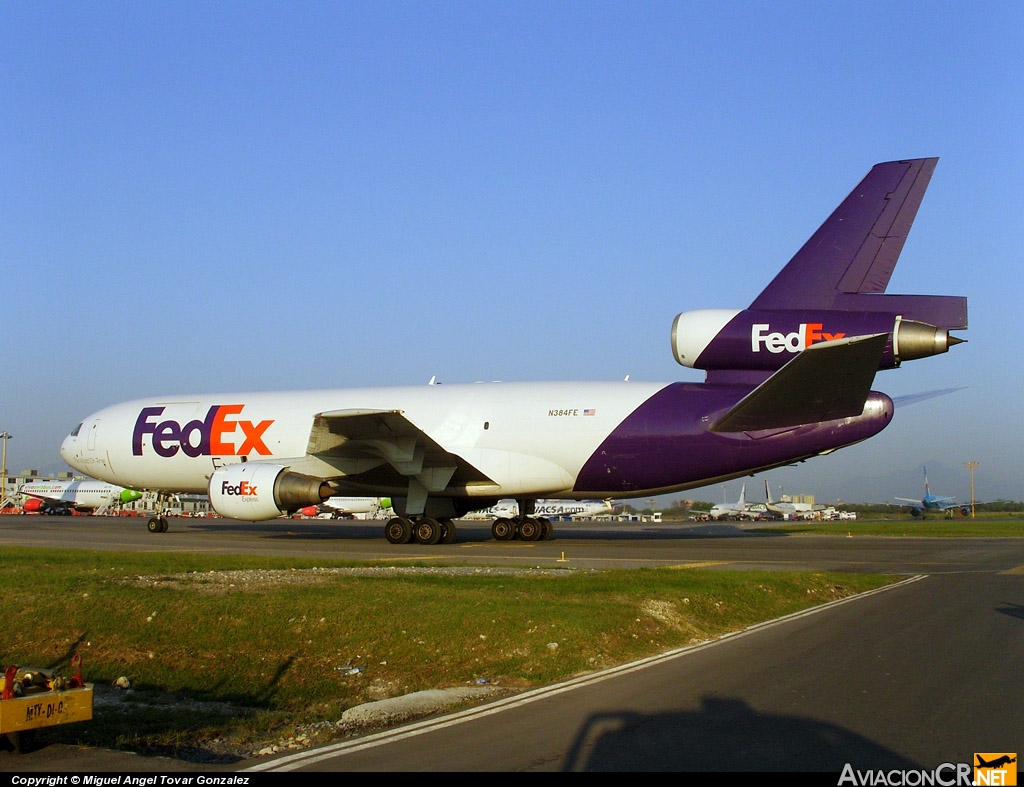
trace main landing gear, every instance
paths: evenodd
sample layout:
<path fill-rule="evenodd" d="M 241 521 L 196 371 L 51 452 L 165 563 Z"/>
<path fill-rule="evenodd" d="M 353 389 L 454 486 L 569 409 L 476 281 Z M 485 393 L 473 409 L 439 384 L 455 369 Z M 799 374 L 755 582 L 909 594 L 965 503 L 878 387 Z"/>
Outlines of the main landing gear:
<path fill-rule="evenodd" d="M 454 522 L 447 518 L 435 519 L 428 517 L 409 518 L 405 517 L 396 517 L 389 520 L 385 526 L 385 535 L 388 541 L 393 544 L 403 544 L 414 542 L 418 544 L 431 545 L 440 543 L 449 544 L 454 542 L 456 531 Z"/>
<path fill-rule="evenodd" d="M 492 525 L 492 536 L 498 541 L 509 541 L 517 538 L 524 541 L 549 540 L 553 533 L 553 527 L 549 520 L 543 517 L 536 518 L 532 517 L 517 517 L 515 518 L 497 518 Z"/>
<path fill-rule="evenodd" d="M 425 545 L 454 543 L 456 530 L 453 520 L 447 518 L 435 519 L 428 517 L 394 517 L 385 524 L 385 535 L 388 541 L 393 544 L 415 543 Z M 516 539 L 527 541 L 549 540 L 553 533 L 553 526 L 547 518 L 521 517 L 514 518 L 498 518 L 492 525 L 492 536 L 498 541 L 510 541 Z"/>

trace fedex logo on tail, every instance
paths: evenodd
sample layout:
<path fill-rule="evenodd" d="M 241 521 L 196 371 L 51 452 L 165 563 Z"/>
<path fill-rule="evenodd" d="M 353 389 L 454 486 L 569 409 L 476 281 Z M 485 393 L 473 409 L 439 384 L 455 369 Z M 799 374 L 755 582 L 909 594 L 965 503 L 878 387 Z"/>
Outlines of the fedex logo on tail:
<path fill-rule="evenodd" d="M 786 351 L 793 353 L 799 352 L 816 343 L 845 337 L 845 332 L 829 333 L 822 331 L 823 323 L 801 323 L 797 331 L 785 334 L 778 332 L 772 332 L 770 324 L 766 323 L 754 323 L 751 329 L 751 350 L 756 353 L 761 351 L 762 345 L 768 352 L 777 354 Z"/>
<path fill-rule="evenodd" d="M 243 412 L 244 404 L 223 404 L 212 406 L 203 420 L 192 420 L 183 425 L 173 419 L 159 420 L 164 411 L 164 407 L 144 407 L 138 416 L 133 433 L 132 454 L 138 457 L 143 454 L 144 437 L 150 434 L 153 450 L 161 457 L 172 457 L 180 451 L 189 457 L 208 456 L 245 456 L 253 453 L 267 457 L 271 452 L 264 442 L 263 436 L 270 425 L 274 423 L 274 419 L 257 422 L 231 418 Z"/>

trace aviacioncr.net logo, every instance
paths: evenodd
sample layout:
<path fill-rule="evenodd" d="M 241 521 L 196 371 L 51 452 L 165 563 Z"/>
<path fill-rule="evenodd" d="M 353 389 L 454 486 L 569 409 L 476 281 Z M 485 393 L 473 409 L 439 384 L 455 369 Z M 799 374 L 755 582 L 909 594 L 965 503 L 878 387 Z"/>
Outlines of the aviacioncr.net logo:
<path fill-rule="evenodd" d="M 997 785 L 1001 787 L 1012 787 L 1017 784 L 1017 754 L 1004 752 L 993 753 L 989 752 L 977 753 L 976 751 L 974 769 L 974 785 Z"/>
<path fill-rule="evenodd" d="M 839 778 L 838 786 L 870 787 L 967 787 L 972 784 L 972 766 L 966 763 L 943 763 L 932 771 L 902 769 L 880 770 L 855 770 L 850 763 L 846 763 Z"/>

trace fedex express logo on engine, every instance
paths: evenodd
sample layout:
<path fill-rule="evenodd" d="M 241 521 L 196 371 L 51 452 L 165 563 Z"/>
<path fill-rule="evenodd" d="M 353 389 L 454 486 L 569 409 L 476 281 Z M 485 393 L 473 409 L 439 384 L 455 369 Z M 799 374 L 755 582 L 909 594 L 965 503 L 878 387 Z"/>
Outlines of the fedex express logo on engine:
<path fill-rule="evenodd" d="M 193 420 L 183 425 L 171 419 L 159 421 L 165 407 L 147 407 L 142 409 L 136 422 L 133 434 L 133 455 L 139 456 L 143 454 L 144 435 L 151 435 L 153 450 L 161 457 L 173 457 L 179 450 L 189 457 L 207 456 L 244 456 L 254 453 L 265 456 L 272 454 L 270 449 L 265 445 L 263 435 L 274 419 L 257 422 L 230 418 L 243 410 L 243 404 L 212 405 L 203 421 Z"/>
<path fill-rule="evenodd" d="M 751 335 L 752 352 L 760 352 L 762 345 L 771 353 L 780 353 L 784 351 L 797 353 L 816 343 L 845 337 L 845 332 L 829 333 L 822 331 L 823 323 L 801 323 L 797 331 L 786 334 L 770 331 L 770 324 L 752 324 Z"/>

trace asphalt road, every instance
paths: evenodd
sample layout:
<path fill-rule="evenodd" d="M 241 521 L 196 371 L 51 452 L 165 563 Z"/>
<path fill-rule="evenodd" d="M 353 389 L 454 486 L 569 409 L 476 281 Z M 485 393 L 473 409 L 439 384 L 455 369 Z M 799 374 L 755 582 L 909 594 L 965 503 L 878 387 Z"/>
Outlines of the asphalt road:
<path fill-rule="evenodd" d="M 1024 652 L 1024 539 L 944 539 L 812 536 L 750 531 L 736 525 L 570 525 L 557 527 L 553 542 L 493 542 L 484 524 L 461 525 L 455 545 L 393 546 L 384 541 L 381 525 L 283 521 L 252 526 L 219 520 L 173 520 L 168 534 L 149 534 L 139 519 L 0 517 L 0 545 L 29 544 L 94 549 L 161 549 L 366 559 L 396 556 L 485 564 L 608 566 L 694 565 L 885 572 L 919 578 L 881 592 L 791 618 L 704 646 L 312 752 L 260 762 L 239 763 L 234 769 L 516 771 L 542 770 L 841 771 L 846 762 L 856 769 L 933 769 L 944 763 L 971 763 L 974 752 L 1018 752 L 1024 742 L 1024 691 L 1021 686 L 1021 657 Z M 10 764 L 13 756 L 0 755 L 0 770 L 161 771 L 210 770 L 186 764 L 50 746 Z"/>

